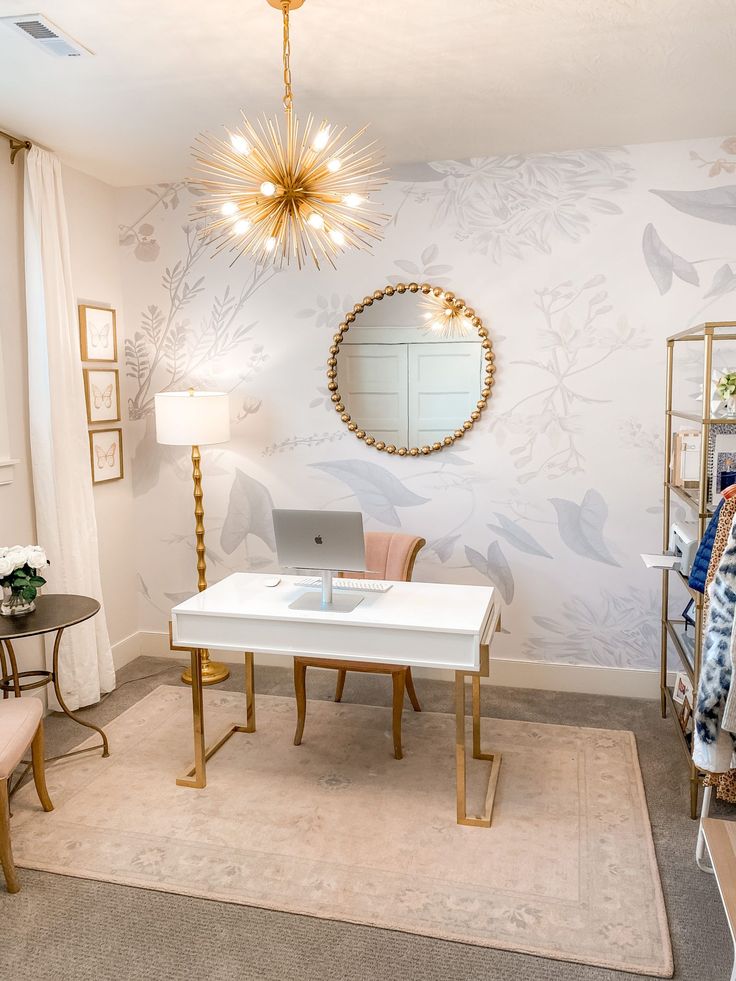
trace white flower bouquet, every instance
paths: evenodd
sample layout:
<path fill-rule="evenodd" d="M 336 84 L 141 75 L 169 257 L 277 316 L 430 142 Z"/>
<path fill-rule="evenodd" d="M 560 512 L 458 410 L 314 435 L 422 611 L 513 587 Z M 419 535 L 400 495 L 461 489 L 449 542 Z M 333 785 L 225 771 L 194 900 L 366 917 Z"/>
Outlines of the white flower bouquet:
<path fill-rule="evenodd" d="M 0 547 L 0 584 L 3 588 L 4 598 L 0 612 L 7 615 L 33 611 L 38 589 L 47 582 L 39 573 L 48 563 L 44 549 L 37 545 L 22 546 L 17 545 L 9 547 Z"/>

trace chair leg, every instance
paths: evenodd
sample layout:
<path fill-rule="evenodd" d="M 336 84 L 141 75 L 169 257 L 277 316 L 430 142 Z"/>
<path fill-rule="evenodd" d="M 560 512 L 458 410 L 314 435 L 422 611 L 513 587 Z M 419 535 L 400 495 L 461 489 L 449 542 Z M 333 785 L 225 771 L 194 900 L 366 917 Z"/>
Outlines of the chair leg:
<path fill-rule="evenodd" d="M 296 659 L 294 661 L 294 677 L 295 693 L 297 712 L 297 724 L 294 739 L 294 745 L 300 745 L 302 740 L 306 714 L 306 664 Z"/>
<path fill-rule="evenodd" d="M 34 783 L 41 803 L 44 811 L 49 812 L 54 809 L 47 789 L 45 777 L 44 744 L 44 732 L 43 721 L 41 721 L 32 742 L 32 763 Z"/>
<path fill-rule="evenodd" d="M 406 684 L 405 669 L 392 672 L 393 694 L 393 731 L 394 753 L 395 758 L 399 760 L 403 758 L 401 735 L 404 689 Z"/>
<path fill-rule="evenodd" d="M 406 690 L 414 710 L 417 712 L 421 712 L 421 707 L 415 690 L 410 666 L 406 668 L 406 678 L 405 682 L 406 686 Z"/>
<path fill-rule="evenodd" d="M 9 802 L 9 780 L 0 780 L 0 861 L 5 877 L 8 893 L 17 893 L 20 889 L 20 885 L 13 862 L 10 839 L 10 825 Z"/>
<path fill-rule="evenodd" d="M 336 687 L 335 702 L 340 702 L 343 695 L 347 671 L 339 668 L 338 673 Z"/>

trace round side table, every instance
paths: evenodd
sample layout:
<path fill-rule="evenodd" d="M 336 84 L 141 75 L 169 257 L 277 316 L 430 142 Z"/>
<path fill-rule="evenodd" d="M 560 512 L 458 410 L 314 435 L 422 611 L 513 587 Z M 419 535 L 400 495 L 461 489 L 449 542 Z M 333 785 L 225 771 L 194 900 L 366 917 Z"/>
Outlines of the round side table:
<path fill-rule="evenodd" d="M 76 723 L 96 731 L 102 738 L 102 745 L 88 748 L 103 748 L 102 757 L 109 756 L 108 739 L 103 729 L 79 717 L 66 706 L 59 684 L 59 651 L 62 635 L 66 628 L 85 621 L 96 615 L 100 608 L 100 603 L 89 597 L 70 594 L 49 594 L 37 597 L 35 610 L 31 613 L 16 617 L 0 617 L 0 689 L 5 700 L 12 693 L 19 698 L 23 692 L 53 684 L 56 697 L 63 712 Z M 24 638 L 46 634 L 56 632 L 53 647 L 52 670 L 34 670 L 19 672 L 13 646 L 14 641 Z M 10 674 L 7 668 L 6 651 L 10 666 Z M 23 678 L 36 680 L 21 682 Z"/>

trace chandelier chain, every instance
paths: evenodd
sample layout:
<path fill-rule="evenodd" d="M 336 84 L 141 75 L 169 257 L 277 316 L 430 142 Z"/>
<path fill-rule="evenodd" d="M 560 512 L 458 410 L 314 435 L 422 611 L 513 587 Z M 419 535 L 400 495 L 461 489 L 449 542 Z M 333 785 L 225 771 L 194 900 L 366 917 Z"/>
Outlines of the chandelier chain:
<path fill-rule="evenodd" d="M 286 112 L 291 112 L 292 106 L 292 85 L 290 63 L 289 11 L 290 5 L 290 0 L 282 0 L 283 22 L 283 72 L 284 90 L 283 105 Z"/>

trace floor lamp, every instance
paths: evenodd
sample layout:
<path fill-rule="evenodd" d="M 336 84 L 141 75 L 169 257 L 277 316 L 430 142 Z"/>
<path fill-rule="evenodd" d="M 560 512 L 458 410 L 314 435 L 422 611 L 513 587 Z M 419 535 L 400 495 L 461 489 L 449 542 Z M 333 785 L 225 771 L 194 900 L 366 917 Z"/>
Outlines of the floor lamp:
<path fill-rule="evenodd" d="M 155 395 L 156 440 L 160 444 L 169 445 L 190 446 L 193 471 L 198 588 L 200 592 L 207 588 L 204 534 L 204 517 L 200 446 L 227 442 L 230 437 L 229 397 L 227 393 L 190 390 L 186 392 L 166 392 Z M 201 666 L 202 683 L 206 685 L 215 684 L 224 680 L 229 676 L 229 670 L 225 664 L 211 661 L 207 650 L 202 649 Z M 190 669 L 186 669 L 182 675 L 182 681 L 188 685 L 192 682 Z"/>

